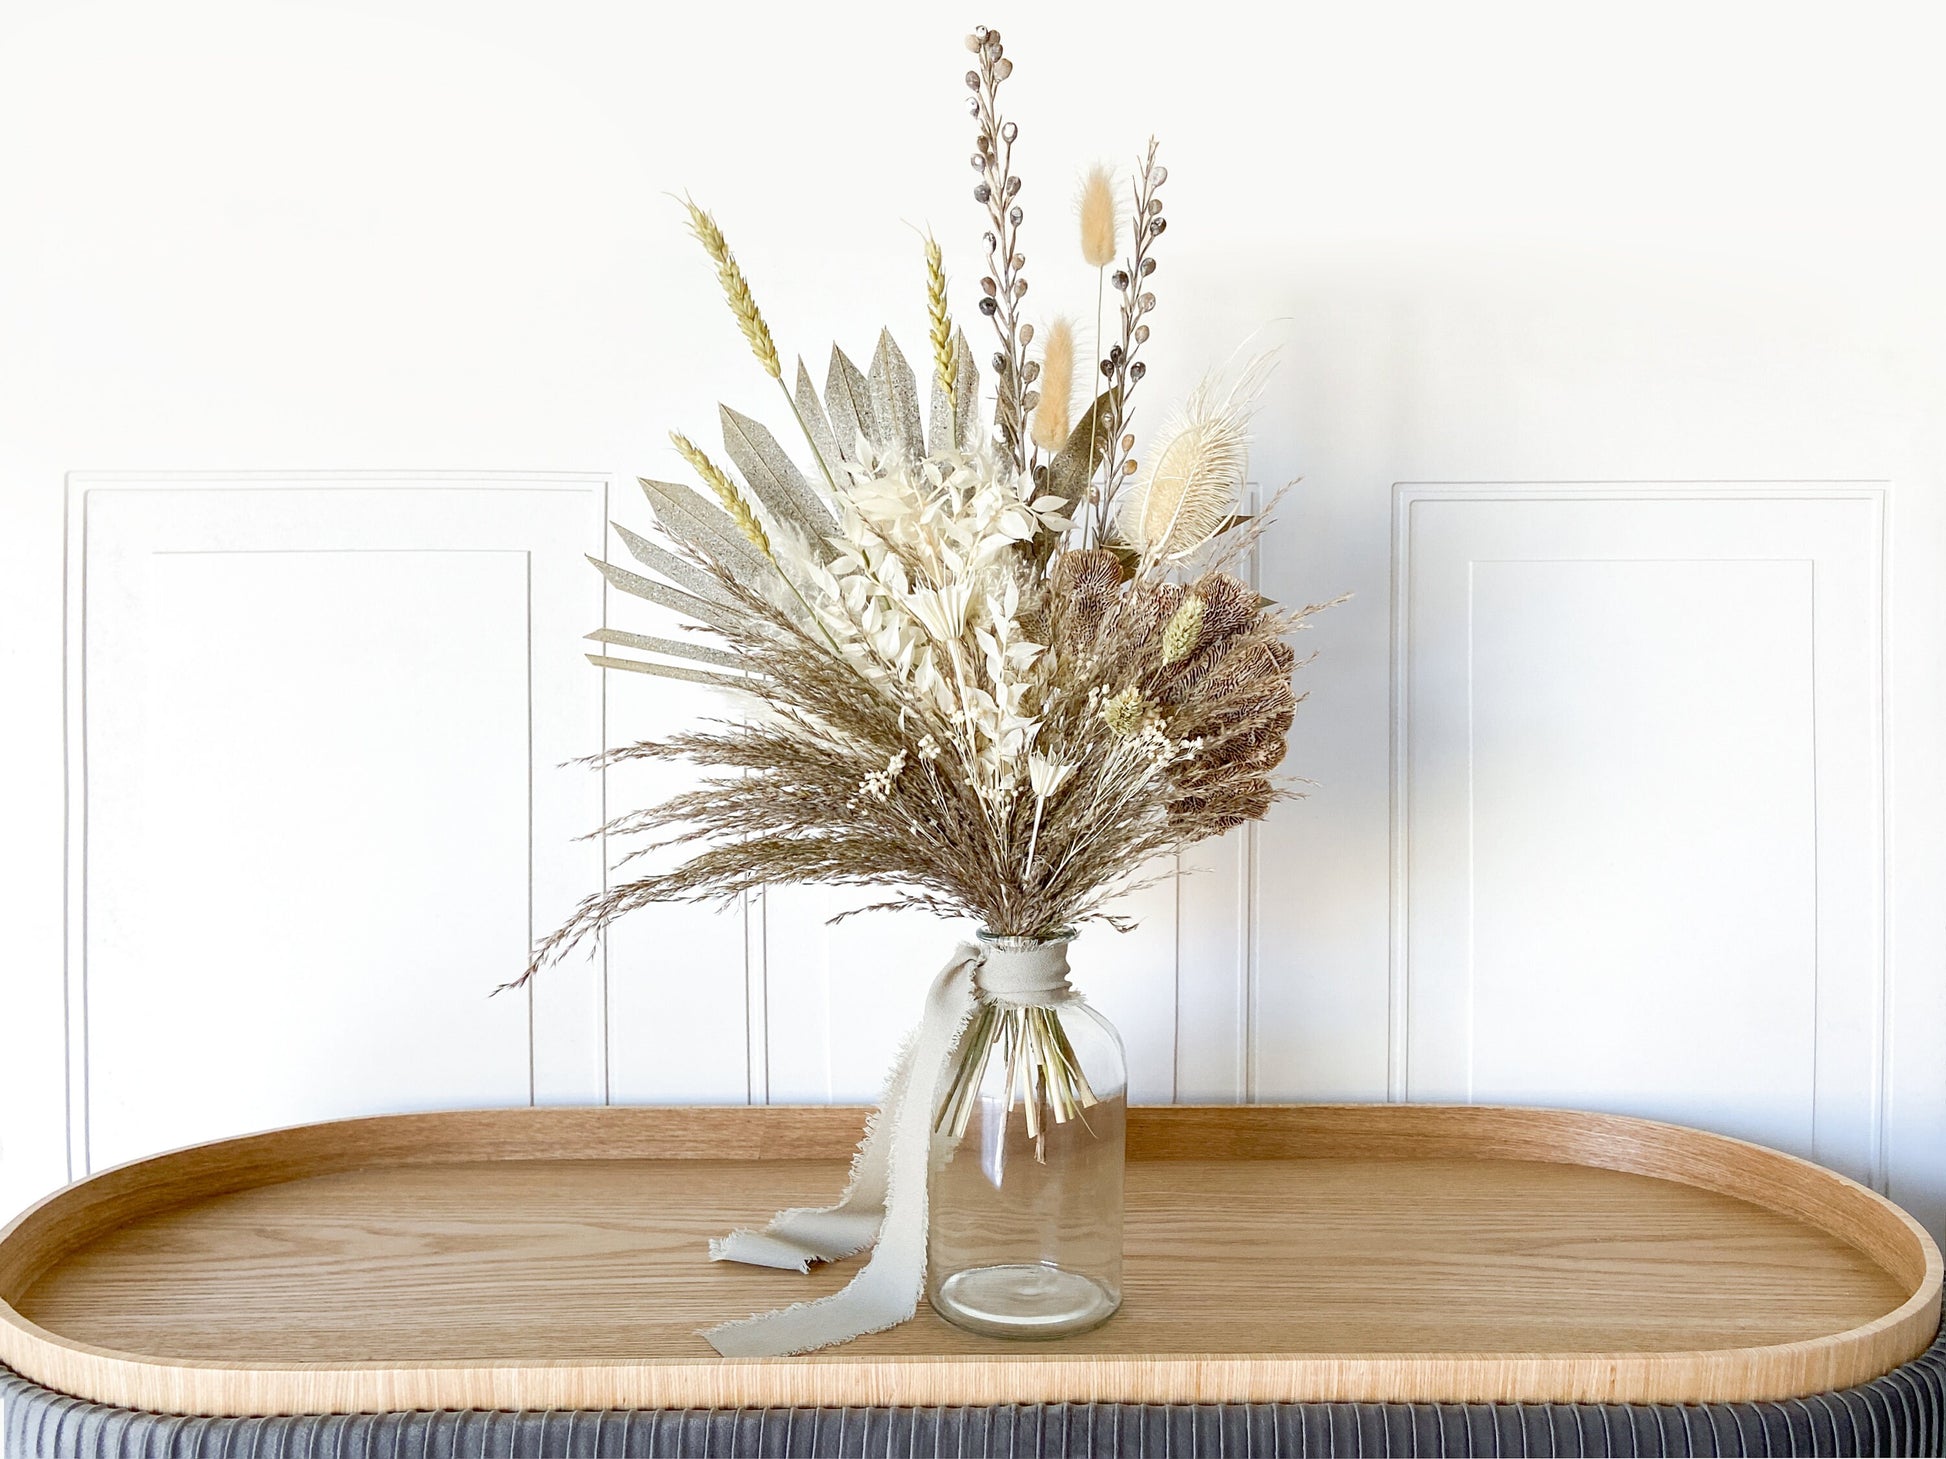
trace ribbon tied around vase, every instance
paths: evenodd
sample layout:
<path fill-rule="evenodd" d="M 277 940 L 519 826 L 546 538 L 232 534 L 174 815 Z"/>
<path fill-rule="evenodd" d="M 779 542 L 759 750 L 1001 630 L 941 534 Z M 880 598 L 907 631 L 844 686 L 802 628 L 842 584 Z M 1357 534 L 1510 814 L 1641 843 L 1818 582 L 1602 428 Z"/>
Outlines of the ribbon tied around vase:
<path fill-rule="evenodd" d="M 983 947 L 963 943 L 930 986 L 920 1024 L 902 1048 L 853 1161 L 846 1190 L 834 1206 L 781 1210 L 760 1230 L 739 1229 L 710 1242 L 710 1258 L 805 1272 L 813 1262 L 838 1260 L 873 1246 L 869 1261 L 840 1292 L 707 1329 L 702 1335 L 725 1357 L 769 1357 L 803 1353 L 888 1328 L 913 1317 L 924 1284 L 927 1252 L 928 1190 L 936 1113 L 945 1093 L 955 1051 L 981 999 L 1039 1007 L 1076 997 L 1068 982 L 1067 941 L 996 940 Z"/>

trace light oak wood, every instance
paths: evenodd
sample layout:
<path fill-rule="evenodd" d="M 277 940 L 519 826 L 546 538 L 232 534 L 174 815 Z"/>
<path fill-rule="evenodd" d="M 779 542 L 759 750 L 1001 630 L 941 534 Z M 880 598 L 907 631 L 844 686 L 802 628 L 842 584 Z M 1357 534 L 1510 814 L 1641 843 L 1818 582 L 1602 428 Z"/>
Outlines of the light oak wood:
<path fill-rule="evenodd" d="M 836 1194 L 863 1112 L 848 1108 L 528 1109 L 400 1116 L 309 1126 L 195 1147 L 104 1172 L 52 1196 L 0 1234 L 0 1361 L 47 1386 L 96 1401 L 185 1413 L 340 1412 L 469 1407 L 574 1408 L 1108 1401 L 1414 1400 L 1695 1401 L 1793 1397 L 1871 1379 L 1924 1350 L 1939 1325 L 1941 1256 L 1923 1228 L 1878 1194 L 1804 1161 L 1726 1138 L 1625 1117 L 1527 1109 L 1382 1105 L 1131 1110 L 1125 1308 L 1096 1332 L 1042 1344 L 1011 1344 L 958 1332 L 932 1315 L 806 1359 L 720 1360 L 695 1333 L 701 1326 L 838 1288 L 856 1261 L 801 1276 L 706 1261 L 706 1236 Z"/>

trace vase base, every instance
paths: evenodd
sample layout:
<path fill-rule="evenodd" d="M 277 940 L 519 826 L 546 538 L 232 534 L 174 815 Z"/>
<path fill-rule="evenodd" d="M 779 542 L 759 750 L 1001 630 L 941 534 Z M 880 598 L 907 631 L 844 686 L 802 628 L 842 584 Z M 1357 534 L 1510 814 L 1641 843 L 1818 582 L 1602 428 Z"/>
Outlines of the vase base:
<path fill-rule="evenodd" d="M 1121 1299 L 1093 1278 L 1047 1263 L 1019 1263 L 974 1268 L 953 1273 L 931 1295 L 932 1306 L 947 1321 L 970 1331 L 1007 1338 L 1052 1338 L 1087 1330 L 1106 1320 L 1118 1307 Z"/>

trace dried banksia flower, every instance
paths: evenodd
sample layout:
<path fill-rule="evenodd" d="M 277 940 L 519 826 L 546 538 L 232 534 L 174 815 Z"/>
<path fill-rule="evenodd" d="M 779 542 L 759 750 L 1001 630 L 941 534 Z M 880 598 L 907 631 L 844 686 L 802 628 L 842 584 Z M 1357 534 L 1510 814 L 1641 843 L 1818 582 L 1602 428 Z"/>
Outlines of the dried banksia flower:
<path fill-rule="evenodd" d="M 1117 246 L 1118 221 L 1112 174 L 1104 165 L 1096 164 L 1084 175 L 1078 199 L 1079 228 L 1082 255 L 1088 264 L 1099 269 L 1115 261 Z"/>
<path fill-rule="evenodd" d="M 1210 674 L 1205 687 L 1211 695 L 1229 696 L 1256 680 L 1281 681 L 1288 687 L 1288 679 L 1295 661 L 1295 652 L 1285 643 L 1272 641 L 1245 644 L 1227 654 Z"/>
<path fill-rule="evenodd" d="M 691 231 L 716 266 L 719 283 L 743 333 L 760 364 L 773 379 L 781 380 L 781 365 L 777 349 L 743 273 L 712 215 L 686 198 L 682 201 L 689 214 Z"/>
<path fill-rule="evenodd" d="M 1190 589 L 1205 605 L 1204 627 L 1207 639 L 1219 639 L 1229 637 L 1250 625 L 1260 612 L 1258 595 L 1245 583 L 1228 572 L 1214 571 L 1203 574 Z"/>
<path fill-rule="evenodd" d="M 1202 633 L 1205 605 L 1201 598 L 1192 595 L 1186 598 L 1167 623 L 1162 636 L 1161 656 L 1164 666 L 1172 665 L 1185 658 L 1195 649 Z"/>
<path fill-rule="evenodd" d="M 1119 599 L 1111 623 L 1103 630 L 1132 645 L 1146 644 L 1153 641 L 1180 605 L 1183 595 L 1180 586 L 1169 583 L 1139 582 Z"/>
<path fill-rule="evenodd" d="M 1037 382 L 1040 397 L 1032 419 L 1031 436 L 1035 444 L 1051 455 L 1066 445 L 1072 426 L 1073 381 L 1075 362 L 1075 348 L 1072 324 L 1065 318 L 1058 318 L 1049 326 L 1043 350 L 1042 370 Z"/>
<path fill-rule="evenodd" d="M 773 556 L 767 533 L 749 503 L 726 473 L 686 437 L 672 431 L 670 438 L 672 443 L 717 498 L 742 535 L 767 558 Z"/>
<path fill-rule="evenodd" d="M 1049 569 L 1049 593 L 1058 610 L 1058 620 L 1063 638 L 1075 646 L 1084 646 L 1093 640 L 1120 593 L 1124 575 L 1121 564 L 1114 554 L 1102 548 L 1066 551 L 1055 558 Z"/>
<path fill-rule="evenodd" d="M 954 338 L 947 300 L 947 282 L 943 267 L 942 250 L 934 239 L 928 235 L 925 241 L 928 311 L 931 343 L 937 381 L 950 400 L 954 390 L 956 367 Z"/>
<path fill-rule="evenodd" d="M 1172 803 L 1172 812 L 1208 819 L 1217 830 L 1225 830 L 1265 817 L 1276 798 L 1275 790 L 1268 779 L 1259 777 L 1225 785 L 1204 796 L 1194 796 Z"/>

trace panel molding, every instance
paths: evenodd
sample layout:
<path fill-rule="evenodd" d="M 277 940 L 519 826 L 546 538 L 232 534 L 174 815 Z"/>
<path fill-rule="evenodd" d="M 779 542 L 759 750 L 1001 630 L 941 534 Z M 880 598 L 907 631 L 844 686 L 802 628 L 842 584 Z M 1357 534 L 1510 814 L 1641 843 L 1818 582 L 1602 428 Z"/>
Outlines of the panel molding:
<path fill-rule="evenodd" d="M 1830 1132 L 1814 1124 L 1818 1158 L 1854 1168 L 1882 1189 L 1887 1178 L 1890 1083 L 1888 872 L 1886 648 L 1888 482 L 1871 480 L 1694 482 L 1654 481 L 1395 483 L 1392 519 L 1391 715 L 1387 1087 L 1390 1100 L 1409 1100 L 1415 1091 L 1412 953 L 1413 739 L 1414 518 L 1416 508 L 1429 503 L 1697 503 L 1856 504 L 1869 511 L 1869 579 L 1859 597 L 1869 605 L 1871 643 L 1861 657 L 1869 683 L 1869 760 L 1864 783 L 1848 785 L 1846 804 L 1870 819 L 1870 1007 L 1857 1010 L 1870 1043 L 1869 1128 L 1861 1149 L 1840 1134 L 1828 1150 L 1823 1147 Z M 1693 553 L 1643 554 L 1618 551 L 1570 554 L 1573 561 L 1714 560 Z M 1815 796 L 1821 809 L 1831 789 L 1831 767 L 1814 751 Z M 1547 554 L 1494 554 L 1494 560 L 1528 562 L 1546 560 Z M 1833 869 L 1819 855 L 1816 876 L 1821 891 Z M 1814 721 L 1825 719 L 1825 697 L 1813 689 Z M 1754 550 L 1726 560 L 1774 559 L 1777 554 Z M 1812 648 L 1814 683 L 1828 668 Z M 1817 1040 L 1816 1063 L 1826 1063 L 1825 1039 Z M 1818 1010 L 1819 1025 L 1838 1014 L 1827 1008 Z M 1823 638 L 1819 618 L 1812 623 L 1813 643 Z M 1818 966 L 1822 968 L 1825 946 L 1819 937 Z"/>
<path fill-rule="evenodd" d="M 69 1178 L 94 1168 L 89 981 L 89 705 L 90 505 L 109 493 L 134 493 L 146 500 L 173 494 L 206 497 L 211 493 L 271 492 L 288 502 L 294 493 L 371 493 L 375 498 L 430 492 L 580 495 L 585 500 L 569 508 L 584 519 L 574 533 L 598 551 L 606 528 L 609 477 L 584 472 L 308 471 L 163 471 L 71 472 L 65 478 L 64 728 L 66 789 L 64 946 L 63 969 Z M 564 857 L 539 855 L 536 837 L 544 820 L 548 838 L 561 831 L 560 796 L 536 796 L 536 771 L 600 746 L 538 741 L 534 705 L 537 655 L 534 553 L 516 517 L 508 528 L 492 528 L 472 519 L 450 544 L 427 540 L 388 545 L 375 525 L 372 540 L 342 545 L 166 545 L 142 553 L 151 558 L 228 554 L 421 553 L 512 554 L 520 557 L 525 590 L 527 922 L 533 932 L 540 902 L 560 900 Z M 592 997 L 536 982 L 525 991 L 528 1102 L 601 1098 L 606 1090 L 606 951 L 597 951 L 600 964 Z M 563 607 L 576 615 L 597 604 L 605 624 L 607 589 L 598 586 Z M 568 524 L 551 505 L 544 510 L 556 529 Z M 593 829 L 576 818 L 575 835 Z"/>

